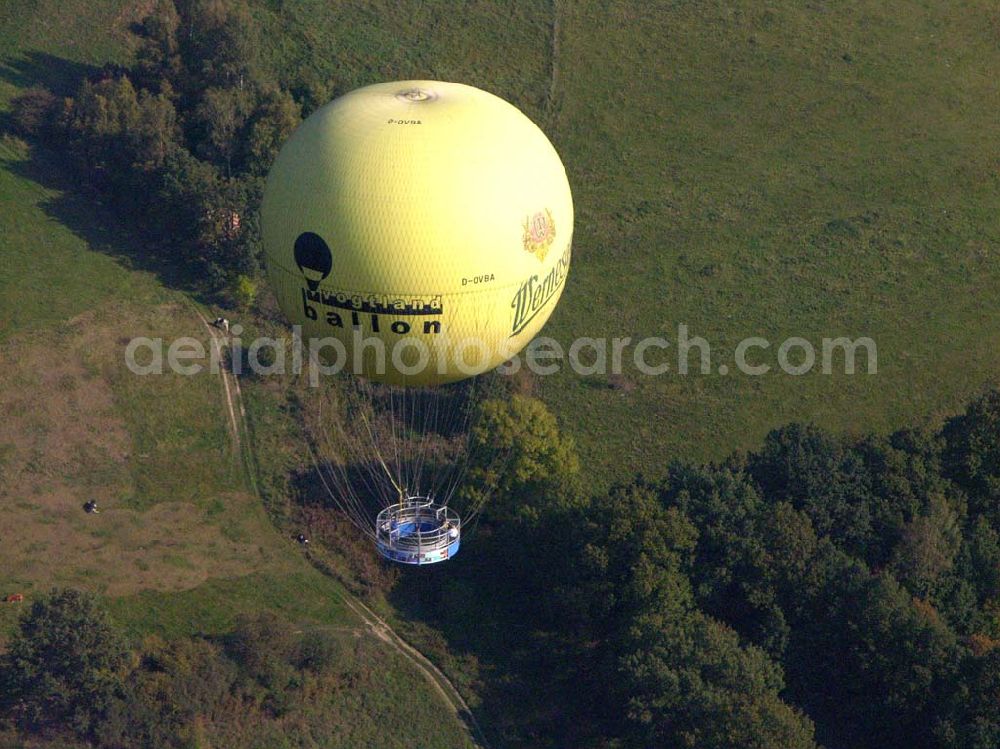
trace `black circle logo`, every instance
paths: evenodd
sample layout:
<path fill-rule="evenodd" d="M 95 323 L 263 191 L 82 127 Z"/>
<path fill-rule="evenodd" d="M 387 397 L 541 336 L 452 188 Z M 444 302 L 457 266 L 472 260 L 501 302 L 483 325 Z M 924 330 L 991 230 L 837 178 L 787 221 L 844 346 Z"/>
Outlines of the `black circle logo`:
<path fill-rule="evenodd" d="M 312 232 L 303 232 L 296 240 L 294 246 L 294 258 L 300 270 L 306 278 L 310 290 L 315 291 L 318 287 L 319 283 L 329 275 L 332 267 L 332 254 L 327 244 L 319 235 Z"/>

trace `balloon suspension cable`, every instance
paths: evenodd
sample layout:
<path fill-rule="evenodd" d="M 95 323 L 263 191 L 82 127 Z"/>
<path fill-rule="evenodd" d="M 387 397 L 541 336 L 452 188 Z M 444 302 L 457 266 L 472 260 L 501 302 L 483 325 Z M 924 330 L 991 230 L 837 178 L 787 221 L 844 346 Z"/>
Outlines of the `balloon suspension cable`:
<path fill-rule="evenodd" d="M 310 456 L 326 495 L 366 537 L 378 543 L 376 516 L 381 510 L 403 503 L 412 497 L 423 497 L 440 507 L 449 507 L 457 496 L 462 498 L 457 509 L 465 539 L 474 533 L 513 449 L 510 445 L 499 446 L 477 433 L 483 383 L 476 380 L 431 388 L 383 385 L 364 379 L 344 378 L 319 399 L 319 407 L 303 421 L 310 434 Z M 470 491 L 459 491 L 466 485 L 473 467 L 477 468 Z"/>
<path fill-rule="evenodd" d="M 352 524 L 368 537 L 375 541 L 376 536 L 369 526 L 369 522 L 365 519 L 364 514 L 356 505 L 356 503 L 349 501 L 345 503 L 337 502 L 338 506 L 343 510 Z M 334 498 L 335 502 L 338 493 L 330 484 L 320 464 L 315 452 L 314 448 L 310 445 L 310 455 L 312 459 L 314 467 L 329 497 Z"/>
<path fill-rule="evenodd" d="M 382 468 L 387 478 L 399 495 L 402 501 L 405 497 L 406 493 L 404 489 L 400 487 L 400 483 L 393 477 L 392 473 L 386 463 L 376 440 L 369 421 L 366 415 L 362 412 L 361 416 L 371 441 L 377 461 Z"/>

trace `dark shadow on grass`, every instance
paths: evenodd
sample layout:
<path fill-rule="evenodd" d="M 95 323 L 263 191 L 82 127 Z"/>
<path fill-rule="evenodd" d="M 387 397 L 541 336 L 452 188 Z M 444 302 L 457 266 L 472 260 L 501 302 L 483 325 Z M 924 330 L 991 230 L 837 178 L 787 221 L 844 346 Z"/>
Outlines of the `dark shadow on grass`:
<path fill-rule="evenodd" d="M 535 629 L 529 612 L 537 603 L 525 599 L 525 592 L 510 583 L 517 575 L 505 567 L 518 550 L 495 535 L 488 526 L 475 523 L 465 529 L 460 553 L 447 562 L 417 567 L 394 564 L 378 557 L 372 540 L 350 526 L 340 502 L 333 499 L 314 469 L 292 473 L 293 496 L 298 507 L 292 516 L 307 519 L 311 536 L 343 558 L 344 570 L 337 571 L 307 554 L 320 570 L 335 577 L 360 596 L 382 591 L 403 623 L 400 634 L 459 685 L 468 683 L 478 700 L 471 716 L 460 715 L 467 725 L 480 725 L 493 749 L 530 745 L 541 736 L 559 736 L 558 746 L 582 744 L 579 728 L 567 719 L 566 696 L 573 693 L 574 685 L 568 682 L 566 664 L 572 657 L 557 640 Z M 346 479 L 358 493 L 363 512 L 373 519 L 382 505 L 363 490 L 376 467 L 355 465 L 345 470 Z M 468 700 L 471 696 L 467 688 L 462 694 Z M 475 672 L 466 664 L 476 662 Z"/>
<path fill-rule="evenodd" d="M 22 89 L 37 86 L 44 87 L 58 96 L 71 96 L 85 78 L 92 78 L 98 75 L 103 68 L 88 64 L 70 60 L 40 51 L 30 51 L 16 57 L 7 57 L 0 60 L 0 79 Z"/>
<path fill-rule="evenodd" d="M 111 256 L 126 269 L 153 273 L 167 288 L 184 291 L 203 304 L 217 303 L 218 299 L 204 287 L 194 269 L 178 261 L 176 252 L 168 238 L 152 239 L 142 231 L 142 215 L 122 215 L 115 210 L 114 199 L 74 177 L 59 155 L 45 145 L 32 145 L 29 159 L 7 163 L 7 170 L 58 194 L 38 203 L 45 214 L 85 240 L 92 250 Z M 44 237 L 39 237 L 39 250 L 43 251 Z"/>
<path fill-rule="evenodd" d="M 111 256 L 128 269 L 153 273 L 166 287 L 187 292 L 201 303 L 213 304 L 221 301 L 202 280 L 198 270 L 179 261 L 177 252 L 169 237 L 152 237 L 144 230 L 142 215 L 130 215 L 116 208 L 114 197 L 100 191 L 92 180 L 76 175 L 57 150 L 57 144 L 33 143 L 29 159 L 6 164 L 11 172 L 59 194 L 38 204 L 46 214 L 86 241 L 91 249 Z M 40 85 L 60 96 L 71 96 L 85 79 L 97 80 L 106 71 L 110 76 L 118 68 L 110 65 L 102 68 L 69 60 L 43 52 L 29 52 L 23 56 L 0 61 L 0 78 L 22 89 Z M 0 132 L 15 132 L 9 113 L 0 113 Z"/>
<path fill-rule="evenodd" d="M 574 712 L 565 708 L 567 696 L 573 693 L 574 685 L 566 682 L 565 655 L 558 642 L 531 628 L 530 601 L 523 601 L 523 592 L 510 585 L 488 529 L 480 527 L 476 533 L 463 534 L 462 550 L 452 561 L 418 568 L 402 568 L 399 580 L 386 597 L 404 620 L 422 624 L 436 634 L 425 641 L 418 635 L 413 638 L 418 648 L 447 672 L 460 668 L 461 659 L 473 656 L 479 668 L 474 690 L 480 702 L 473 712 L 494 748 L 532 745 L 540 736 L 555 737 L 555 745 L 572 746 L 582 742 L 577 729 L 566 717 Z"/>
<path fill-rule="evenodd" d="M 356 491 L 358 519 L 363 516 L 371 518 L 373 528 L 375 517 L 383 505 L 374 486 L 374 481 L 377 477 L 377 468 L 373 465 L 355 465 L 336 468 L 324 465 L 322 477 L 314 468 L 291 472 L 290 483 L 291 494 L 301 506 L 317 506 L 332 510 L 341 510 L 342 498 L 331 496 L 331 492 L 339 489 L 346 479 L 352 487 L 358 487 Z"/>

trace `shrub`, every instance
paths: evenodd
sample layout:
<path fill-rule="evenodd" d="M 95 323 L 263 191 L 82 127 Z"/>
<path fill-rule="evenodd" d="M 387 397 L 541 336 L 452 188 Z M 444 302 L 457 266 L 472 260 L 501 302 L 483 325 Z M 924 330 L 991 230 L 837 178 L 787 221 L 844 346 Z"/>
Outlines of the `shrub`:
<path fill-rule="evenodd" d="M 60 107 L 60 100 L 45 88 L 39 87 L 31 87 L 12 101 L 12 121 L 17 131 L 24 135 L 34 137 L 44 137 L 50 133 L 59 115 Z"/>
<path fill-rule="evenodd" d="M 19 630 L 10 643 L 8 675 L 10 694 L 22 719 L 30 727 L 53 726 L 68 727 L 82 735 L 89 733 L 123 683 L 124 672 L 128 662 L 128 651 L 124 642 L 94 598 L 77 590 L 53 590 L 48 597 L 35 602 L 19 623 Z"/>
<path fill-rule="evenodd" d="M 237 278 L 233 290 L 233 295 L 236 302 L 240 309 L 245 310 L 249 309 L 254 303 L 256 299 L 258 290 L 258 286 L 256 282 L 246 275 L 240 274 Z"/>
<path fill-rule="evenodd" d="M 314 630 L 305 634 L 299 644 L 297 656 L 297 665 L 299 669 L 308 670 L 321 674 L 333 672 L 337 667 L 341 665 L 345 655 L 343 646 L 338 638 L 330 632 L 321 630 Z"/>

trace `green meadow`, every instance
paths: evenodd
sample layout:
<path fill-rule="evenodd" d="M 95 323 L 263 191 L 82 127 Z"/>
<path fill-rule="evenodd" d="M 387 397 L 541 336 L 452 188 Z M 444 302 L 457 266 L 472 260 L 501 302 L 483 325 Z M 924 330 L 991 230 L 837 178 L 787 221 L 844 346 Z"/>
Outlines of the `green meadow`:
<path fill-rule="evenodd" d="M 278 70 L 310 68 L 341 92 L 377 80 L 414 77 L 464 81 L 493 91 L 517 104 L 546 130 L 564 160 L 575 196 L 574 264 L 561 302 L 544 332 L 566 345 L 578 338 L 665 337 L 673 347 L 648 359 L 671 367 L 655 378 L 637 373 L 627 349 L 621 376 L 579 376 L 565 369 L 535 386 L 577 441 L 596 484 L 659 470 L 669 458 L 713 459 L 757 443 L 769 429 L 796 419 L 854 434 L 936 421 L 997 379 L 1000 282 L 996 245 L 1000 232 L 996 146 L 999 137 L 996 30 L 1000 17 L 992 3 L 871 2 L 830 4 L 732 2 L 472 3 L 456 14 L 448 3 L 261 3 L 258 14 L 275 30 L 267 53 Z M 778 369 L 777 348 L 789 336 L 807 339 L 821 360 L 823 339 L 870 337 L 877 345 L 877 374 L 868 375 L 862 354 L 855 375 L 844 374 L 843 353 L 834 355 L 831 374 L 787 375 Z M 711 344 L 711 371 L 701 375 L 695 350 L 688 375 L 679 375 L 676 346 L 680 324 Z M 771 365 L 763 377 L 740 374 L 733 361 L 736 344 L 751 335 L 768 339 L 771 348 L 751 352 L 750 363 Z"/>

